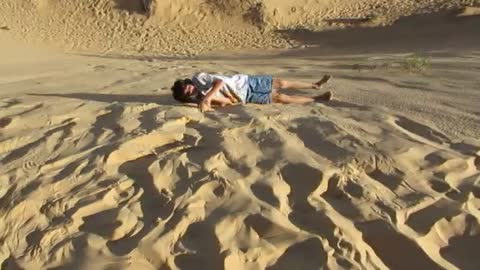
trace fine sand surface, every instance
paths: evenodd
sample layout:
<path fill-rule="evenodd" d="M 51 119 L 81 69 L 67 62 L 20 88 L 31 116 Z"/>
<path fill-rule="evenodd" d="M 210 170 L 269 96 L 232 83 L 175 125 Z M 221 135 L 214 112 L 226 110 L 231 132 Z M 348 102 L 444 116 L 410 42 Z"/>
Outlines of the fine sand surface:
<path fill-rule="evenodd" d="M 193 55 L 214 50 L 248 49 L 257 48 L 289 48 L 303 45 L 292 40 L 290 30 L 304 29 L 309 30 L 335 29 L 355 26 L 383 26 L 391 24 L 401 17 L 443 11 L 457 12 L 466 15 L 479 14 L 478 8 L 480 0 L 1 0 L 0 5 L 0 30 L 8 31 L 18 39 L 27 41 L 31 44 L 47 44 L 70 51 L 131 54 L 176 55 Z"/>
<path fill-rule="evenodd" d="M 409 16 L 385 27 L 340 29 L 318 32 L 285 30 L 291 39 L 263 39 L 303 45 L 296 49 L 204 54 L 187 58 L 152 56 L 160 45 L 142 55 L 131 52 L 118 41 L 107 54 L 100 54 L 104 45 L 95 43 L 101 32 L 91 32 L 93 50 L 85 39 L 86 52 L 65 54 L 55 49 L 19 42 L 45 30 L 40 22 L 29 21 L 0 31 L 0 269 L 287 269 L 478 269 L 480 261 L 480 34 L 478 8 L 470 7 L 460 10 Z M 180 105 L 172 100 L 169 89 L 174 79 L 188 76 L 199 71 L 230 73 L 267 74 L 289 79 L 314 81 L 326 73 L 335 76 L 322 90 L 301 90 L 302 94 L 313 95 L 319 91 L 333 90 L 336 99 L 326 104 L 299 105 L 235 106 L 203 114 L 195 108 Z M 422 1 L 398 1 L 398 12 L 409 13 L 401 8 L 422 5 Z M 53 5 L 66 5 L 66 1 L 33 1 L 39 9 Z M 342 4 L 349 1 L 305 1 L 320 9 L 322 3 Z M 0 4 L 16 6 L 28 2 L 6 0 Z M 87 36 L 70 35 L 66 42 L 80 41 Z M 215 48 L 229 49 L 229 42 L 200 50 Z M 28 30 L 21 34 L 13 32 L 23 27 Z M 157 4 L 151 18 L 161 10 Z M 52 29 L 58 26 L 52 16 Z M 245 30 L 246 36 L 257 34 Z"/>

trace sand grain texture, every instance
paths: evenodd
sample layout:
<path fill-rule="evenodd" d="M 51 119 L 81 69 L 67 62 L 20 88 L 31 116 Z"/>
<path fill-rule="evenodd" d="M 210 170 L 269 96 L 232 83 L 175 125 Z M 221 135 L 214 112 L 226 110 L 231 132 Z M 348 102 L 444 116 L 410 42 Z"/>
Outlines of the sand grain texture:
<path fill-rule="evenodd" d="M 390 25 L 401 17 L 448 10 L 460 10 L 459 16 L 467 16 L 478 14 L 479 0 L 392 1 L 374 0 L 230 0 L 154 0 L 147 1 L 137 0 L 75 0 L 65 1 L 43 0 L 5 0 L 0 3 L 0 26 L 18 39 L 37 44 L 48 44 L 69 52 L 92 53 L 116 53 L 136 55 L 193 55 L 214 51 L 228 51 L 242 49 L 275 48 L 289 48 L 303 45 L 295 41 L 288 30 L 307 30 L 312 31 L 343 28 L 351 26 L 373 27 Z M 145 9 L 144 2 L 149 3 Z"/>
<path fill-rule="evenodd" d="M 380 13 L 383 2 L 364 1 L 380 7 L 359 4 L 355 1 L 262 1 L 263 21 L 257 22 L 251 1 L 170 1 L 156 2 L 148 13 L 133 1 L 3 1 L 0 24 L 11 30 L 0 31 L 0 268 L 4 269 L 364 269 L 477 269 L 480 262 L 476 253 L 480 244 L 480 83 L 479 20 L 474 7 L 419 16 L 419 12 L 444 10 L 443 1 L 399 1 L 382 23 L 397 21 L 394 25 L 371 28 L 370 22 L 362 21 L 362 28 L 340 29 L 358 21 L 332 21 L 314 26 L 337 28 L 319 32 L 297 31 L 290 37 L 304 49 L 275 51 L 265 50 L 286 41 L 269 30 L 286 29 L 321 14 L 323 19 L 364 18 L 363 8 Z M 336 99 L 327 104 L 304 105 L 235 106 L 204 114 L 190 107 L 173 102 L 169 88 L 173 80 L 200 71 L 213 71 L 226 73 L 269 74 L 290 79 L 313 81 L 328 73 L 335 77 L 323 90 L 334 90 Z M 206 25 L 229 16 L 239 34 L 222 31 L 221 35 L 237 35 L 235 39 L 198 48 L 172 40 L 152 42 L 180 23 L 188 30 L 192 22 L 171 14 L 188 14 Z M 200 55 L 189 59 L 153 54 L 180 52 L 189 48 L 197 52 L 215 49 L 249 48 L 264 29 L 269 29 L 258 44 L 263 52 Z M 44 38 L 65 48 L 86 50 L 88 55 L 66 54 L 36 45 L 35 38 Z M 197 5 L 219 5 L 212 16 L 210 8 L 197 9 Z M 416 66 L 412 60 L 428 58 L 427 66 Z M 450 8 L 474 2 L 448 1 Z M 397 20 L 398 14 L 418 14 Z M 301 94 L 314 95 L 315 90 L 303 90 Z M 136 49 L 142 43 L 144 55 Z M 31 19 L 23 22 L 20 13 Z M 299 6 L 315 7 L 302 11 Z M 29 40 L 29 46 L 17 40 Z M 288 12 L 305 14 L 295 17 Z M 47 28 L 46 17 L 52 18 Z M 64 19 L 64 27 L 57 23 Z"/>

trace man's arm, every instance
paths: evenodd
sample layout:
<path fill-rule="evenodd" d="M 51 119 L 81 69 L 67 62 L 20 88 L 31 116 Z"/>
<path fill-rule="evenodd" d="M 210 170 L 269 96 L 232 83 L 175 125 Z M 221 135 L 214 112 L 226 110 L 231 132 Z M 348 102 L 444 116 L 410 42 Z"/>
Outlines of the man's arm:
<path fill-rule="evenodd" d="M 200 110 L 203 111 L 207 111 L 211 109 L 210 106 L 212 100 L 216 93 L 224 86 L 224 82 L 221 80 L 215 80 L 213 83 L 212 89 L 209 91 L 208 92 L 199 103 L 198 105 Z"/>
<path fill-rule="evenodd" d="M 213 97 L 211 101 L 212 104 L 217 105 L 222 107 L 235 104 L 229 99 L 224 97 Z"/>

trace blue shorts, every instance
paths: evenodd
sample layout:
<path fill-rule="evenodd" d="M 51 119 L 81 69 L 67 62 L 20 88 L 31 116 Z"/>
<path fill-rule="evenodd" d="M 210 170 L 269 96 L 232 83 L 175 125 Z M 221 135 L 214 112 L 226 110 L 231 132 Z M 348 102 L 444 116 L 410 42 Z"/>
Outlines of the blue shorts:
<path fill-rule="evenodd" d="M 267 104 L 271 104 L 272 83 L 273 79 L 272 76 L 254 75 L 248 75 L 248 82 L 249 87 L 246 99 L 246 103 Z"/>

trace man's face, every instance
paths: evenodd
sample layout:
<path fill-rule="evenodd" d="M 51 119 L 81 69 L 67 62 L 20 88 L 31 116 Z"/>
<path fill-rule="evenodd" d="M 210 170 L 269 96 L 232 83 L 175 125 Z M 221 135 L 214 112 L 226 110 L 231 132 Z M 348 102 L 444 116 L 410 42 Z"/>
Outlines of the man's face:
<path fill-rule="evenodd" d="M 187 85 L 186 85 L 184 90 L 185 94 L 189 96 L 194 96 L 192 95 L 196 94 L 196 90 L 194 86 L 190 84 L 189 84 Z"/>

